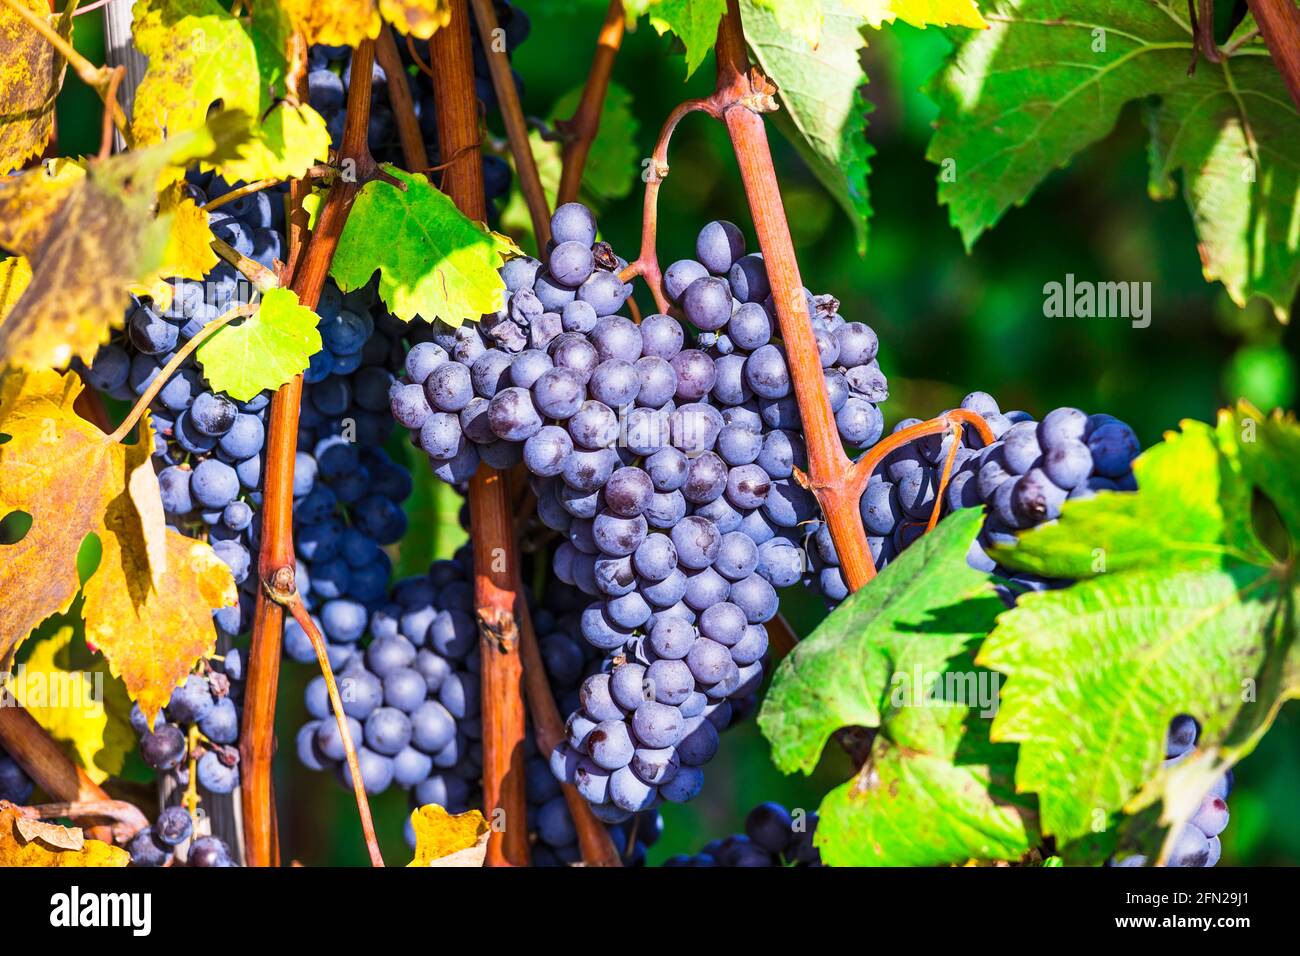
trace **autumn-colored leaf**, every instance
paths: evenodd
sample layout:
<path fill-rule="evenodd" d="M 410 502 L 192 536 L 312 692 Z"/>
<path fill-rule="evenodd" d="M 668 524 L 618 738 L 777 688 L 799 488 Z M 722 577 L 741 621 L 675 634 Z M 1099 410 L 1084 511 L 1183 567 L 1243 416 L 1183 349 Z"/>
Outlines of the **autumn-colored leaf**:
<path fill-rule="evenodd" d="M 139 295 L 148 296 L 157 308 L 166 309 L 170 304 L 175 288 L 174 279 L 200 279 L 218 263 L 219 259 L 211 247 L 213 237 L 208 224 L 208 213 L 189 196 L 183 180 L 177 180 L 163 189 L 158 196 L 158 212 L 170 216 L 170 228 L 161 264 L 153 277 L 138 284 L 132 291 Z"/>
<path fill-rule="evenodd" d="M 390 22 L 401 32 L 422 39 L 427 39 L 450 20 L 451 8 L 449 0 L 336 0 L 330 3 L 320 3 L 313 0 L 281 0 L 280 4 L 295 27 L 303 31 L 309 43 L 356 46 L 363 40 L 377 38 L 384 19 Z"/>
<path fill-rule="evenodd" d="M 282 103 L 276 105 L 258 125 L 258 136 L 245 146 L 240 158 L 222 164 L 219 170 L 228 181 L 254 181 L 265 178 L 286 179 L 303 177 L 311 166 L 328 158 L 330 145 L 330 135 L 324 118 L 313 108 Z"/>
<path fill-rule="evenodd" d="M 0 323 L 4 322 L 10 311 L 30 282 L 32 273 L 30 264 L 24 256 L 13 256 L 0 262 Z"/>
<path fill-rule="evenodd" d="M 137 145 L 157 143 L 203 125 L 213 104 L 220 102 L 224 110 L 236 110 L 256 119 L 250 139 L 238 155 L 215 164 L 228 181 L 300 177 L 311 164 L 328 158 L 329 138 L 324 119 L 312 107 L 276 103 L 272 94 L 280 90 L 285 70 L 283 40 L 286 24 L 278 11 L 264 11 L 247 24 L 215 0 L 138 0 L 134 6 L 133 39 L 150 64 L 135 97 L 132 131 Z"/>
<path fill-rule="evenodd" d="M 33 838 L 27 839 L 20 830 L 20 821 L 27 823 L 10 805 L 0 806 L 0 867 L 125 867 L 130 861 L 130 853 L 124 849 L 98 840 L 84 840 L 79 850 L 63 849 L 57 845 L 62 840 L 48 836 L 43 828 L 22 827 Z"/>
<path fill-rule="evenodd" d="M 220 100 L 224 109 L 241 111 L 251 116 L 260 116 L 261 80 L 255 47 L 244 26 L 215 0 L 143 0 L 133 6 L 132 38 L 140 53 L 149 59 L 148 69 L 134 96 L 132 131 L 137 146 L 159 143 L 170 136 L 202 126 L 213 103 Z"/>
<path fill-rule="evenodd" d="M 155 591 L 144 586 L 148 569 L 138 541 L 131 540 L 128 531 L 138 521 L 133 508 L 118 499 L 111 503 L 104 523 L 118 533 L 104 537 L 101 564 L 84 586 L 86 639 L 104 653 L 113 674 L 121 678 L 130 694 L 150 721 L 167 701 L 176 685 L 188 675 L 199 659 L 212 654 L 217 639 L 211 611 L 237 602 L 237 591 L 230 571 L 208 544 L 167 529 L 168 574 L 164 588 Z"/>
<path fill-rule="evenodd" d="M 163 264 L 172 233 L 173 212 L 155 212 L 156 185 L 163 170 L 198 159 L 225 160 L 248 138 L 248 117 L 240 113 L 222 113 L 202 127 L 155 147 L 134 150 L 91 165 L 84 172 L 69 162 L 55 162 L 0 181 L 0 246 L 27 257 L 33 265 L 33 278 L 0 326 L 0 355 L 6 365 L 29 369 L 65 366 L 74 356 L 89 362 L 112 328 L 122 326 L 130 286 L 156 275 Z"/>
<path fill-rule="evenodd" d="M 451 0 L 378 0 L 379 9 L 383 19 L 393 24 L 400 33 L 407 34 L 420 39 L 428 39 L 438 29 L 447 25 L 451 17 Z"/>
<path fill-rule="evenodd" d="M 66 62 L 50 43 L 34 29 L 9 5 L 0 3 L 0 176 L 22 167 L 32 157 L 44 152 L 53 131 L 54 107 L 66 70 Z M 46 0 L 16 0 L 27 10 L 43 17 L 64 38 L 70 37 L 75 6 L 68 4 L 62 14 L 51 15 Z"/>
<path fill-rule="evenodd" d="M 15 700 L 59 743 L 71 759 L 97 784 L 120 773 L 128 753 L 135 747 L 136 737 L 126 717 L 130 705 L 122 685 L 109 677 L 107 664 L 98 658 L 93 662 L 74 659 L 73 627 L 65 626 L 36 645 L 27 659 L 17 670 L 9 687 Z"/>
<path fill-rule="evenodd" d="M 105 513 L 114 499 L 130 500 L 126 493 L 131 473 L 140 468 L 151 470 L 152 432 L 146 424 L 136 445 L 115 444 L 93 424 L 79 417 L 72 406 L 83 387 L 76 374 L 47 371 L 9 373 L 0 387 L 0 432 L 10 437 L 0 448 L 0 517 L 17 510 L 29 514 L 33 522 L 25 536 L 14 544 L 0 546 L 0 659 L 49 615 L 67 610 L 79 586 L 76 554 L 85 536 L 96 532 L 103 542 L 119 533 L 128 532 L 144 552 L 144 532 L 138 515 L 112 529 L 105 525 Z M 145 560 L 139 584 L 148 588 L 151 576 Z"/>
<path fill-rule="evenodd" d="M 416 837 L 415 855 L 409 867 L 448 866 L 481 866 L 486 849 L 489 827 L 481 812 L 475 809 L 452 816 L 441 806 L 430 804 L 412 811 L 411 819 Z"/>

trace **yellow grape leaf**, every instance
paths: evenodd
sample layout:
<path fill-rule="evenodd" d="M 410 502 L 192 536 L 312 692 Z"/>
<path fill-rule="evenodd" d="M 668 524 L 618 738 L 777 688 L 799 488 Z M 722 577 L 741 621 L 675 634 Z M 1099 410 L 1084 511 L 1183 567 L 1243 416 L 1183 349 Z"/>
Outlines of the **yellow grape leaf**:
<path fill-rule="evenodd" d="M 44 152 L 53 131 L 54 107 L 66 70 L 66 62 L 50 43 L 7 4 L 0 4 L 0 176 L 23 166 L 30 158 Z M 65 39 L 70 37 L 75 6 L 68 4 L 59 16 L 50 15 L 47 0 L 16 0 L 20 6 L 44 18 Z"/>
<path fill-rule="evenodd" d="M 73 164 L 56 162 L 0 180 L 0 246 L 27 257 L 33 268 L 32 280 L 0 326 L 0 362 L 22 368 L 64 367 L 74 356 L 89 362 L 112 328 L 122 326 L 130 286 L 155 275 L 163 263 L 171 232 L 172 212 L 155 212 L 156 184 L 163 170 L 198 159 L 225 159 L 248 138 L 248 117 L 241 113 L 222 113 L 205 126 L 154 147 L 139 149 L 97 162 L 82 172 Z"/>
<path fill-rule="evenodd" d="M 929 25 L 945 26 L 954 25 L 987 30 L 988 25 L 981 15 L 974 0 L 850 0 L 850 5 L 863 15 L 871 26 L 878 29 L 885 23 L 892 23 L 897 19 L 922 29 Z"/>
<path fill-rule="evenodd" d="M 312 165 L 329 159 L 330 135 L 324 119 L 316 110 L 281 102 L 258 125 L 258 136 L 247 145 L 238 159 L 220 165 L 220 173 L 229 181 L 255 181 L 268 178 L 280 179 L 301 178 Z"/>
<path fill-rule="evenodd" d="M 27 660 L 18 668 L 9 687 L 15 700 L 57 741 L 73 761 L 96 783 L 120 774 L 127 754 L 135 747 L 136 737 L 125 715 L 129 712 L 130 703 L 121 684 L 110 677 L 102 657 L 92 663 L 73 659 L 73 627 L 66 626 L 36 644 Z M 110 707 L 109 695 L 121 698 Z"/>
<path fill-rule="evenodd" d="M 261 79 L 255 47 L 244 26 L 215 0 L 141 0 L 135 4 L 132 34 L 135 45 L 149 60 L 148 69 L 137 90 L 133 107 L 132 133 L 137 146 L 154 144 L 178 133 L 204 126 L 210 106 L 220 99 L 225 110 L 238 110 L 255 117 L 261 115 Z"/>
<path fill-rule="evenodd" d="M 411 820 L 416 836 L 415 856 L 408 867 L 423 867 L 445 865 L 454 855 L 459 866 L 481 866 L 489 830 L 487 822 L 480 811 L 472 810 L 452 816 L 440 805 L 430 804 L 412 811 Z"/>
<path fill-rule="evenodd" d="M 25 838 L 19 828 L 20 816 L 13 808 L 6 806 L 0 808 L 0 867 L 123 867 L 129 864 L 130 855 L 127 850 L 96 840 L 84 840 L 80 850 L 61 849 L 54 845 L 55 841 L 36 835 L 30 840 Z"/>
<path fill-rule="evenodd" d="M 0 262 L 0 325 L 4 322 L 10 311 L 30 282 L 32 273 L 30 264 L 24 256 L 13 256 Z"/>
<path fill-rule="evenodd" d="M 437 29 L 447 25 L 451 17 L 451 0 L 378 0 L 379 10 L 385 20 L 393 24 L 400 33 L 407 34 L 418 39 L 429 39 Z"/>
<path fill-rule="evenodd" d="M 10 437 L 0 448 L 0 517 L 19 510 L 33 519 L 27 534 L 17 542 L 0 548 L 0 660 L 49 615 L 67 610 L 80 586 L 75 557 L 85 536 L 95 532 L 106 549 L 125 533 L 141 556 L 139 578 L 131 583 L 136 591 L 152 587 L 142 523 L 127 494 L 131 474 L 138 469 L 152 470 L 153 433 L 146 420 L 136 445 L 120 445 L 74 411 L 74 402 L 84 387 L 76 374 L 43 370 L 32 372 L 11 372 L 0 383 L 0 432 Z M 117 523 L 109 527 L 105 516 L 112 502 L 118 502 Z"/>
<path fill-rule="evenodd" d="M 329 137 L 324 120 L 312 107 L 273 103 L 272 89 L 281 86 L 285 52 L 279 45 L 279 14 L 271 10 L 247 25 L 215 0 L 139 0 L 134 7 L 133 34 L 136 44 L 149 59 L 149 67 L 136 94 L 132 128 L 137 145 L 157 143 L 204 124 L 211 106 L 219 101 L 225 110 L 235 110 L 256 118 L 252 137 L 239 156 L 215 164 L 229 181 L 300 177 L 310 165 L 328 158 Z"/>
<path fill-rule="evenodd" d="M 132 506 L 120 498 L 110 503 L 104 524 L 114 532 L 102 537 L 102 557 L 98 568 L 83 587 L 86 639 L 103 653 L 113 675 L 121 678 L 131 698 L 137 702 L 150 722 L 178 684 L 188 675 L 198 660 L 212 654 L 217 639 L 211 611 L 237 602 L 237 590 L 229 568 L 206 543 L 166 530 L 168 576 L 164 587 L 154 590 L 147 587 L 148 564 L 140 542 L 128 533 L 139 520 Z"/>
<path fill-rule="evenodd" d="M 439 28 L 446 25 L 451 15 L 450 0 L 337 0 L 324 4 L 316 0 L 280 0 L 280 5 L 296 29 L 303 30 L 308 43 L 355 46 L 365 39 L 376 39 L 384 20 L 390 21 L 400 32 L 426 40 Z"/>
<path fill-rule="evenodd" d="M 49 160 L 34 169 L 0 180 L 0 202 L 9 214 L 0 220 L 0 246 L 19 251 L 36 247 L 45 241 L 57 212 L 75 188 L 83 184 L 87 170 L 75 160 L 59 158 Z"/>
<path fill-rule="evenodd" d="M 157 308 L 164 309 L 169 308 L 175 287 L 172 280 L 179 278 L 200 279 L 220 261 L 211 248 L 212 234 L 208 224 L 208 213 L 194 202 L 186 193 L 185 183 L 180 179 L 163 188 L 158 197 L 158 213 L 170 215 L 170 229 L 163 255 L 163 262 L 153 276 L 135 285 L 131 290 L 138 295 L 148 296 Z"/>
<path fill-rule="evenodd" d="M 304 32 L 308 44 L 346 45 L 355 46 L 363 40 L 376 38 L 380 32 L 381 18 L 373 0 L 335 0 L 326 4 L 316 0 L 280 0 L 280 5 L 288 15 L 295 28 Z"/>

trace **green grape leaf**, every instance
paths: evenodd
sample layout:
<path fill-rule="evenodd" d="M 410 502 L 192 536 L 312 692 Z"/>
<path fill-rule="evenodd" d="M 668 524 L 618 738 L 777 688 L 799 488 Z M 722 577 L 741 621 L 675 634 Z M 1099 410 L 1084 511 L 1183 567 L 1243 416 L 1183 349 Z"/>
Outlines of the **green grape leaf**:
<path fill-rule="evenodd" d="M 720 21 L 726 9 L 726 0 L 656 0 L 652 3 L 629 6 L 629 16 L 639 9 L 649 14 L 651 26 L 661 35 L 671 32 L 683 43 L 686 56 L 686 75 L 688 79 L 702 63 L 715 44 Z"/>
<path fill-rule="evenodd" d="M 1268 418 L 1243 402 L 1235 412 L 1222 412 L 1217 428 L 1191 421 L 1136 460 L 1137 493 L 1103 493 L 1092 499 L 1067 502 L 1060 520 L 1023 535 L 1013 549 L 1000 549 L 995 557 L 1005 565 L 1052 577 L 1080 579 L 1070 588 L 1026 595 L 1000 622 L 979 653 L 978 662 L 1008 676 L 992 739 L 1020 744 L 1016 789 L 1038 794 L 1044 831 L 1066 841 L 1089 834 L 1114 811 L 1138 812 L 1163 797 L 1163 820 L 1173 830 L 1190 815 L 1217 775 L 1250 752 L 1285 700 L 1300 695 L 1300 651 L 1296 646 L 1296 569 L 1264 546 L 1257 530 L 1256 494 L 1278 504 L 1280 534 L 1293 555 L 1300 541 L 1300 485 L 1300 431 L 1293 418 Z M 1179 713 L 1193 714 L 1202 726 L 1197 751 L 1174 767 L 1162 767 L 1164 737 L 1170 720 Z"/>
<path fill-rule="evenodd" d="M 624 86 L 610 82 L 602 108 L 598 130 L 583 170 L 582 189 L 597 201 L 610 201 L 627 197 L 639 182 L 640 152 L 637 147 L 639 124 L 633 111 L 633 95 Z M 558 100 L 552 111 L 553 119 L 567 118 L 574 114 L 583 90 L 579 86 Z"/>
<path fill-rule="evenodd" d="M 746 5 L 761 10 L 776 22 L 782 32 L 798 36 L 807 46 L 815 48 L 821 42 L 823 23 L 822 4 L 797 0 L 747 0 Z M 750 20 L 751 14 L 742 7 L 742 19 L 747 39 L 750 35 Z"/>
<path fill-rule="evenodd" d="M 32 28 L 13 7 L 0 4 L 0 176 L 23 166 L 32 157 L 38 155 L 46 148 L 54 129 L 55 102 L 61 89 L 66 69 L 66 62 L 45 37 Z M 69 3 L 62 14 L 51 14 L 46 0 L 16 0 L 21 6 L 43 18 L 60 35 L 66 39 L 71 36 L 75 7 Z"/>
<path fill-rule="evenodd" d="M 273 288 L 263 295 L 255 314 L 236 324 L 227 325 L 216 332 L 197 349 L 196 356 L 203 367 L 204 375 L 214 391 L 223 391 L 236 400 L 247 401 L 266 389 L 277 389 L 307 368 L 311 357 L 323 347 L 317 327 L 319 319 L 315 312 L 299 303 L 297 295 L 289 289 Z"/>
<path fill-rule="evenodd" d="M 1151 195 L 1159 200 L 1174 195 L 1173 173 L 1180 172 L 1196 228 L 1206 278 L 1221 281 L 1239 306 L 1255 295 L 1263 296 L 1283 317 L 1300 285 L 1300 242 L 1295 237 L 1292 211 L 1300 177 L 1289 146 L 1300 136 L 1300 117 L 1261 40 L 1250 38 L 1254 22 L 1247 16 L 1218 65 L 1201 59 L 1192 77 L 1188 75 L 1194 43 L 1184 4 L 1169 0 L 1138 3 L 1077 0 L 999 0 L 986 11 L 991 30 L 968 36 L 929 88 L 940 109 L 926 157 L 941 166 L 939 197 L 968 248 L 1013 205 L 1022 204 L 1049 173 L 1110 132 L 1126 103 L 1151 98 Z"/>
<path fill-rule="evenodd" d="M 272 91 L 282 87 L 286 67 L 282 43 L 287 35 L 284 22 L 267 12 L 247 24 L 213 0 L 139 0 L 134 7 L 133 37 L 141 52 L 149 58 L 149 67 L 137 91 L 133 110 L 132 131 L 136 145 L 148 145 L 202 125 L 213 103 L 254 116 L 253 136 L 237 158 L 218 165 L 220 174 L 231 181 L 300 177 L 308 167 L 328 157 L 329 138 L 323 118 L 312 107 L 273 102 Z"/>
<path fill-rule="evenodd" d="M 868 221 L 872 213 L 868 191 L 869 159 L 875 152 L 865 137 L 866 117 L 872 108 L 862 92 L 867 81 L 858 55 L 866 43 L 861 34 L 862 17 L 852 9 L 852 0 L 826 0 L 820 5 L 826 27 L 816 47 L 788 31 L 777 14 L 763 8 L 759 0 L 743 0 L 742 11 L 746 37 L 754 56 L 766 75 L 776 83 L 782 108 L 774 116 L 777 124 L 830 194 L 837 200 L 853 225 L 860 255 L 866 251 Z"/>
<path fill-rule="evenodd" d="M 888 564 L 870 584 L 856 592 L 790 653 L 777 670 L 759 716 L 759 726 L 771 745 L 773 761 L 782 772 L 812 771 L 827 739 L 840 728 L 875 728 L 869 756 L 855 777 L 826 795 L 816 837 L 825 861 L 832 865 L 937 865 L 975 859 L 1016 859 L 1028 850 L 1034 841 L 1033 800 L 1015 795 L 1011 782 L 1016 748 L 988 742 L 988 724 L 997 704 L 996 676 L 972 664 L 973 645 L 987 634 L 1003 606 L 986 576 L 968 566 L 965 555 L 983 517 L 977 510 L 965 510 L 950 517 Z"/>
<path fill-rule="evenodd" d="M 379 178 L 365 184 L 356 199 L 339 240 L 330 273 L 344 292 L 364 286 L 378 269 L 380 294 L 391 312 L 406 322 L 419 316 L 429 322 L 439 319 L 454 327 L 500 308 L 505 286 L 498 273 L 503 258 L 521 253 L 511 240 L 465 217 L 450 199 L 420 174 L 410 174 L 385 164 L 384 171 L 405 185 L 405 190 Z"/>
<path fill-rule="evenodd" d="M 1181 173 L 1183 189 L 1195 226 L 1206 280 L 1221 281 L 1238 307 L 1257 294 L 1272 303 L 1277 321 L 1286 322 L 1300 279 L 1300 243 L 1295 232 L 1296 198 L 1300 191 L 1300 165 L 1293 161 L 1291 145 L 1300 140 L 1300 117 L 1262 43 L 1255 41 L 1242 48 L 1257 54 L 1231 57 L 1219 65 L 1202 62 L 1194 75 L 1166 92 L 1157 107 L 1148 107 L 1151 142 L 1150 193 L 1157 199 L 1173 198 L 1177 192 L 1174 173 Z"/>

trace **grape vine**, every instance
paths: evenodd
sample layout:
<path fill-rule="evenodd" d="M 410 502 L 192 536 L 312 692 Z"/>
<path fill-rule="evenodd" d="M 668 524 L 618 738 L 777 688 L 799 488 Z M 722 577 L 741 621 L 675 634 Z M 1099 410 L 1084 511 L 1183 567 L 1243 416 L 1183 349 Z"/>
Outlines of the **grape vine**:
<path fill-rule="evenodd" d="M 1293 416 L 1238 400 L 1207 424 L 1188 419 L 1144 450 L 1137 429 L 1106 412 L 1005 410 L 993 394 L 1023 397 L 1013 382 L 919 391 L 899 359 L 905 324 L 804 283 L 820 266 L 807 251 L 776 128 L 851 222 L 863 255 L 871 209 L 864 36 L 898 22 L 940 30 L 950 51 L 924 90 L 934 118 L 925 156 L 940 168 L 936 198 L 968 247 L 1142 102 L 1153 200 L 1186 194 L 1204 277 L 1234 305 L 1288 318 L 1300 281 L 1293 166 L 1284 159 L 1300 131 L 1300 10 L 1289 0 L 1183 6 L 1159 0 L 1099 12 L 1080 0 L 898 0 L 865 8 L 835 0 L 609 0 L 585 77 L 540 120 L 524 82 L 539 24 L 514 0 L 340 5 L 136 0 L 129 32 L 144 75 L 78 53 L 78 3 L 0 3 L 0 361 L 0 668 L 18 689 L 0 710 L 0 859 L 36 859 L 26 827 L 76 827 L 38 848 L 141 867 L 282 865 L 272 763 L 281 680 L 310 667 L 294 748 L 299 768 L 350 788 L 370 865 L 386 865 L 370 798 L 407 791 L 406 842 L 418 861 L 494 866 L 644 866 L 681 805 L 714 792 L 704 771 L 753 714 L 780 773 L 811 773 L 829 741 L 846 751 L 851 777 L 823 794 L 816 811 L 759 802 L 737 833 L 664 860 L 671 867 L 1011 864 L 1208 867 L 1233 852 L 1227 801 L 1246 759 L 1296 691 L 1293 643 L 1277 624 L 1295 600 L 1299 432 Z M 626 161 L 638 127 L 615 76 L 630 27 L 641 17 L 682 52 L 689 79 L 713 53 L 713 89 L 666 108 L 649 157 Z M 685 124 L 717 124 L 734 159 L 748 220 L 711 211 L 682 250 L 660 216 L 699 156 L 679 156 Z M 67 69 L 100 100 L 86 151 L 66 148 L 63 109 Z M 111 691 L 73 718 L 39 695 L 43 680 L 94 673 Z M 636 255 L 616 249 L 617 200 L 636 187 L 643 185 Z M 801 639 L 783 616 L 799 586 L 826 608 Z M 153 779 L 119 791 L 132 751 Z"/>

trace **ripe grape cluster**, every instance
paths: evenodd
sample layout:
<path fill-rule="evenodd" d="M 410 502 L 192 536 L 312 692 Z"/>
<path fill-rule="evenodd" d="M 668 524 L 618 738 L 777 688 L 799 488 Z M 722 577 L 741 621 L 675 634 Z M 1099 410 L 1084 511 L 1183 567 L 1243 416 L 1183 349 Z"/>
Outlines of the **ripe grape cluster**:
<path fill-rule="evenodd" d="M 240 722 L 239 704 L 243 686 L 243 658 L 240 650 L 231 648 L 218 663 L 205 662 L 176 689 L 151 728 L 139 704 L 133 705 L 129 721 L 139 738 L 139 754 L 146 765 L 159 772 L 174 772 L 179 783 L 188 787 L 191 761 L 195 769 L 197 786 L 207 793 L 221 795 L 232 793 L 239 783 L 239 755 L 237 747 Z M 194 866 L 234 866 L 228 847 L 218 837 L 196 835 L 190 814 L 182 805 L 165 807 L 153 824 L 136 833 L 128 846 L 133 866 L 163 866 L 175 858 Z M 197 744 L 191 751 L 191 738 Z"/>
<path fill-rule="evenodd" d="M 347 93 L 351 83 L 351 47 L 343 46 L 313 45 L 309 55 L 308 90 L 310 104 L 325 118 L 335 149 L 340 146 L 345 123 Z M 404 166 L 395 121 L 388 96 L 389 78 L 377 61 L 373 64 L 367 141 L 374 157 Z M 398 44 L 413 108 L 431 163 L 440 164 L 436 109 L 431 78 L 420 68 L 407 45 Z M 489 222 L 495 229 L 499 213 L 496 201 L 508 196 L 513 175 L 507 161 L 491 152 L 482 154 L 482 171 Z M 508 57 L 526 40 L 532 26 L 526 12 L 502 0 L 493 4 L 502 34 L 500 38 Z M 489 114 L 498 110 L 498 103 L 490 75 L 488 56 L 479 35 L 475 19 L 470 22 L 474 68 L 475 95 Z M 517 90 L 523 95 L 522 77 L 512 71 Z M 426 48 L 421 58 L 428 59 L 426 44 Z"/>
<path fill-rule="evenodd" d="M 697 854 L 673 856 L 662 864 L 667 867 L 762 867 L 785 866 L 822 866 L 820 854 L 813 843 L 819 816 L 814 812 L 793 814 L 780 804 L 768 802 L 757 805 L 746 817 L 743 833 L 710 842 Z"/>
<path fill-rule="evenodd" d="M 986 507 L 987 518 L 967 557 L 971 566 L 1004 579 L 998 586 L 1008 602 L 1023 592 L 1061 585 L 1047 579 L 1002 568 L 987 551 L 995 545 L 1013 543 L 1018 533 L 1059 517 L 1065 500 L 1090 497 L 1101 491 L 1129 491 L 1137 489 L 1131 466 L 1140 449 L 1132 428 L 1108 414 L 1087 414 L 1075 408 L 1059 407 L 1037 421 L 1024 411 L 1002 413 L 996 401 L 985 392 L 967 394 L 959 407 L 980 413 L 996 439 L 986 446 L 970 426 L 965 426 L 955 454 L 951 476 L 939 506 L 941 515 L 966 507 Z M 873 474 L 859 504 L 870 551 L 878 570 L 924 533 L 938 497 L 940 478 L 952 445 L 952 435 L 928 436 L 891 452 Z M 832 604 L 844 599 L 849 593 L 828 528 L 819 520 L 808 524 L 809 562 L 817 590 Z M 917 419 L 899 421 L 894 432 L 918 423 Z"/>
<path fill-rule="evenodd" d="M 435 322 L 405 357 L 406 380 L 392 389 L 392 411 L 444 481 L 465 482 L 481 462 L 503 469 L 522 461 L 530 475 L 542 523 L 567 537 L 555 553 L 554 574 L 597 600 L 582 612 L 582 635 L 610 658 L 602 673 L 589 677 L 569 727 L 569 746 L 553 758 L 553 769 L 616 820 L 652 805 L 659 793 L 682 801 L 695 795 L 735 701 L 751 699 L 760 684 L 767 637 L 763 624 L 778 610 L 774 583 L 798 557 L 799 524 L 816 514 L 812 498 L 792 477 L 804 457 L 789 371 L 781 346 L 773 342 L 775 306 L 760 255 L 745 255 L 743 235 L 731 223 L 710 222 L 697 237 L 696 259 L 676 261 L 665 273 L 665 290 L 696 332 L 688 343 L 684 323 L 669 315 L 650 315 L 638 324 L 620 314 L 632 288 L 618 276 L 627 263 L 597 238 L 596 222 L 587 208 L 573 202 L 556 210 L 547 264 L 521 256 L 501 268 L 506 295 L 498 312 L 456 329 Z M 888 393 L 876 359 L 877 337 L 867 325 L 843 321 L 833 299 L 796 291 L 807 298 L 828 384 L 837 392 L 837 422 L 845 442 L 867 446 L 878 439 L 884 424 L 876 403 Z"/>
<path fill-rule="evenodd" d="M 426 575 L 399 580 L 366 617 L 363 607 L 359 627 L 340 632 L 337 628 L 324 630 L 365 786 L 369 793 L 381 793 L 393 784 L 412 790 L 416 805 L 436 803 L 455 813 L 467 808 L 481 769 L 481 724 L 479 720 L 479 642 L 474 616 L 470 553 L 463 549 L 455 559 L 435 562 Z M 324 676 L 316 676 L 306 687 L 306 705 L 311 718 L 299 731 L 296 743 L 300 761 L 313 770 L 332 770 L 344 785 L 350 786 L 342 738 L 329 701 Z M 316 660 L 305 635 L 295 623 L 286 627 L 285 646 L 287 654 L 299 660 Z M 370 634 L 363 650 L 360 639 Z"/>
<path fill-rule="evenodd" d="M 479 703 L 479 641 L 474 616 L 471 551 L 463 547 L 453 559 L 434 562 L 427 574 L 396 582 L 387 601 L 371 612 L 365 638 L 342 643 L 329 639 L 329 648 L 366 790 L 375 795 L 394 785 L 409 790 L 412 809 L 433 803 L 457 814 L 479 802 L 482 758 L 482 728 Z M 583 603 L 574 588 L 548 586 L 544 605 L 532 611 L 553 692 L 560 701 L 574 696 L 582 676 L 600 664 L 600 658 L 580 637 L 575 611 Z M 580 858 L 573 822 L 544 756 L 538 755 L 531 727 L 525 739 L 525 780 L 529 831 L 536 835 L 534 865 L 561 865 Z M 332 771 L 343 786 L 351 786 L 342 742 L 322 675 L 309 682 L 305 696 L 310 719 L 299 731 L 296 742 L 300 762 L 311 769 Z M 617 844 L 625 849 L 635 826 L 628 863 L 643 857 L 645 845 L 657 836 L 661 825 L 653 812 L 631 825 L 610 828 Z M 294 621 L 286 625 L 285 651 L 300 660 L 315 660 L 305 636 Z M 414 834 L 408 819 L 407 838 L 414 845 Z"/>
<path fill-rule="evenodd" d="M 1220 835 L 1227 826 L 1229 815 L 1226 801 L 1233 787 L 1233 772 L 1229 770 L 1215 782 L 1196 810 L 1178 832 L 1166 864 L 1175 867 L 1214 867 L 1219 860 L 1222 850 Z M 1194 750 L 1200 734 L 1200 724 L 1190 715 L 1180 714 L 1171 721 L 1166 737 L 1164 766 L 1172 766 L 1187 758 Z M 1144 855 L 1133 854 L 1117 861 L 1111 861 L 1108 865 L 1124 867 L 1139 867 L 1147 865 L 1148 861 Z"/>

